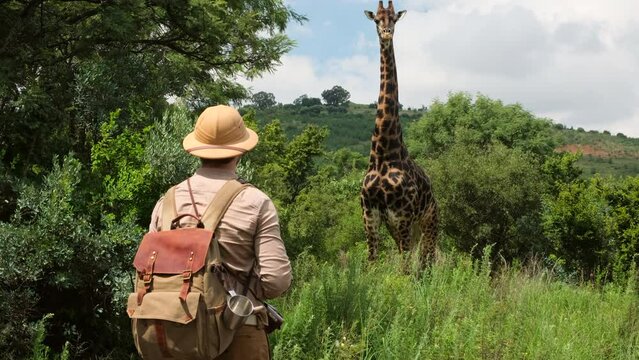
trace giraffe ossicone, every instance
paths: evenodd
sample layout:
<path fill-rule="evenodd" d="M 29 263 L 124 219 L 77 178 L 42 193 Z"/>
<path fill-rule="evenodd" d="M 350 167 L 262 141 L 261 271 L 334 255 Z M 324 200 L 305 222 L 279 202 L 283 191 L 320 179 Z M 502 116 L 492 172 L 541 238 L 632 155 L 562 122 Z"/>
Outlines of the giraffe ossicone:
<path fill-rule="evenodd" d="M 369 251 L 369 260 L 377 259 L 380 240 L 379 229 L 383 222 L 386 226 L 401 252 L 412 250 L 419 244 L 422 264 L 434 258 L 436 248 L 438 228 L 438 210 L 430 179 L 409 155 L 404 143 L 399 115 L 400 104 L 393 44 L 395 25 L 407 11 L 395 12 L 393 2 L 389 0 L 387 9 L 380 0 L 377 12 L 365 11 L 365 15 L 375 22 L 380 45 L 380 89 L 374 130 L 371 139 L 371 147 L 368 170 L 364 178 L 361 191 L 361 202 Z"/>

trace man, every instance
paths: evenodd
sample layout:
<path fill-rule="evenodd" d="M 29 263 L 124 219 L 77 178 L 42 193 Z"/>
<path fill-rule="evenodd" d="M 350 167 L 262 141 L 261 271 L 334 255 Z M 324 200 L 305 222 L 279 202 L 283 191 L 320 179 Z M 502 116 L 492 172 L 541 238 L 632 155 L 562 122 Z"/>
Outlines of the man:
<path fill-rule="evenodd" d="M 237 331 L 230 346 L 218 359 L 269 359 L 269 347 L 266 333 L 263 328 L 266 324 L 266 314 L 261 300 L 275 298 L 287 290 L 291 282 L 291 266 L 280 233 L 278 215 L 271 199 L 257 188 L 250 186 L 239 193 L 224 215 L 218 227 L 220 249 L 223 261 L 237 279 L 231 286 L 239 293 L 245 293 L 251 298 L 256 309 L 244 326 Z M 178 214 L 193 214 L 200 217 L 217 192 L 227 180 L 237 179 L 236 169 L 241 156 L 255 147 L 258 141 L 257 133 L 246 127 L 238 111 L 228 106 L 220 105 L 205 109 L 198 118 L 193 132 L 187 135 L 183 141 L 183 148 L 192 155 L 199 157 L 202 165 L 191 178 L 179 184 L 175 191 L 176 209 Z M 152 215 L 150 231 L 157 231 L 161 224 L 163 198 L 156 205 Z M 187 217 L 181 220 L 182 226 L 195 224 L 193 218 Z M 246 285 L 249 289 L 244 291 Z"/>

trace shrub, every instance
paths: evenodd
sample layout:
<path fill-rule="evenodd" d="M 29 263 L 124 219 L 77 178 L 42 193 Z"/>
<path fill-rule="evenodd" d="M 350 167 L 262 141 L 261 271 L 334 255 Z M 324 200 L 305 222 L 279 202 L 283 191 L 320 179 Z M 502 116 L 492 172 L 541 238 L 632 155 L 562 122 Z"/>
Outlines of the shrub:
<path fill-rule="evenodd" d="M 355 243 L 365 241 L 359 196 L 359 192 L 361 185 L 361 175 L 358 171 L 340 179 L 334 179 L 328 174 L 319 174 L 312 178 L 309 185 L 299 195 L 289 209 L 287 251 L 294 258 L 304 250 L 322 259 L 331 259 L 352 247 Z"/>
<path fill-rule="evenodd" d="M 546 197 L 544 201 L 543 223 L 545 236 L 549 239 L 551 258 L 564 267 L 568 273 L 574 273 L 582 278 L 591 278 L 597 269 L 606 266 L 605 252 L 608 233 L 606 229 L 607 205 L 602 190 L 599 185 L 599 180 L 596 178 L 587 182 L 579 182 L 562 185 L 557 197 Z"/>
<path fill-rule="evenodd" d="M 0 322 L 6 332 L 15 335 L 5 339 L 0 348 L 3 353 L 20 358 L 25 358 L 29 339 L 33 339 L 38 328 L 35 324 L 48 313 L 53 314 L 46 343 L 55 352 L 60 352 L 68 341 L 75 356 L 87 357 L 91 354 L 104 353 L 113 348 L 126 353 L 130 350 L 123 344 L 131 344 L 128 334 L 128 323 L 122 318 L 124 305 L 116 295 L 119 289 L 128 285 L 128 274 L 135 244 L 142 230 L 130 222 L 114 222 L 109 218 L 104 218 L 97 224 L 92 224 L 82 193 L 83 170 L 79 161 L 69 156 L 60 163 L 55 158 L 53 170 L 46 176 L 42 185 L 21 184 L 16 212 L 9 223 L 0 223 L 0 270 L 1 296 L 4 305 L 0 309 Z M 90 334 L 102 334 L 97 337 Z"/>
<path fill-rule="evenodd" d="M 539 252 L 544 249 L 544 243 L 538 223 L 541 209 L 541 195 L 546 189 L 538 165 L 532 156 L 518 150 L 509 149 L 499 144 L 483 149 L 462 144 L 456 144 L 437 159 L 425 162 L 433 179 L 435 196 L 440 205 L 440 228 L 445 236 L 452 239 L 455 247 L 469 253 L 475 248 L 481 249 L 494 243 L 495 251 L 508 259 L 522 258 L 531 253 Z"/>

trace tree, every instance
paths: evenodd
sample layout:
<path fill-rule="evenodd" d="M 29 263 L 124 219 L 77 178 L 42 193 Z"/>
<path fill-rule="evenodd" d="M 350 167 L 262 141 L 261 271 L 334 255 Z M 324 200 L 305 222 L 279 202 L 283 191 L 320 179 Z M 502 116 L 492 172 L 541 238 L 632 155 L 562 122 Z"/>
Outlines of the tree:
<path fill-rule="evenodd" d="M 494 255 L 499 254 L 508 260 L 523 258 L 530 253 L 542 253 L 545 246 L 540 225 L 541 195 L 546 189 L 540 169 L 531 155 L 517 149 L 510 149 L 501 144 L 496 144 L 483 149 L 476 146 L 457 142 L 436 159 L 429 160 L 427 168 L 433 179 L 435 195 L 440 206 L 440 228 L 447 238 L 451 239 L 455 247 L 466 252 L 475 251 L 473 255 L 481 255 L 481 249 L 488 245 L 494 245 Z"/>
<path fill-rule="evenodd" d="M 518 104 L 504 105 L 500 100 L 494 100 L 479 94 L 474 100 L 470 95 L 463 93 L 450 94 L 447 103 L 436 101 L 424 116 L 407 130 L 408 134 L 407 142 L 411 155 L 436 157 L 445 152 L 456 142 L 460 142 L 486 149 L 494 143 L 500 143 L 509 148 L 517 148 L 541 158 L 553 153 L 556 143 L 553 133 L 551 120 L 537 118 Z"/>
<path fill-rule="evenodd" d="M 245 98 L 248 91 L 234 80 L 239 75 L 251 78 L 265 71 L 273 70 L 282 55 L 292 48 L 293 42 L 283 33 L 290 20 L 305 20 L 279 0 L 268 0 L 220 2 L 190 0 L 180 1 L 151 1 L 135 0 L 122 2 L 81 0 L 71 2 L 19 1 L 0 1 L 0 20 L 3 25 L 0 35 L 0 139 L 0 148 L 7 149 L 1 160 L 23 174 L 28 173 L 34 164 L 49 167 L 52 153 L 65 154 L 72 149 L 81 160 L 88 161 L 90 144 L 95 142 L 99 136 L 100 123 L 107 120 L 110 113 L 118 108 L 122 109 L 120 121 L 128 124 L 131 112 L 146 112 L 147 123 L 133 125 L 144 128 L 154 116 L 161 116 L 168 96 L 183 98 L 194 110 L 206 105 Z"/>
<path fill-rule="evenodd" d="M 276 102 L 274 94 L 262 91 L 255 93 L 252 97 L 252 101 L 258 109 L 265 109 L 273 106 L 277 103 Z"/>
<path fill-rule="evenodd" d="M 346 103 L 350 98 L 350 93 L 346 90 L 340 86 L 337 85 L 332 88 L 325 90 L 321 93 L 321 95 L 327 105 L 336 106 L 342 105 Z"/>
<path fill-rule="evenodd" d="M 318 98 L 309 97 L 308 95 L 304 94 L 295 99 L 293 102 L 294 105 L 302 107 L 307 107 L 317 105 L 321 105 L 321 100 Z"/>
<path fill-rule="evenodd" d="M 587 182 L 575 182 L 564 185 L 556 197 L 548 197 L 544 199 L 543 225 L 545 234 L 549 241 L 550 248 L 550 258 L 560 265 L 568 273 L 583 271 L 587 279 L 598 269 L 606 265 L 604 253 L 610 234 L 606 225 L 608 208 L 601 184 L 601 180 L 596 177 Z"/>

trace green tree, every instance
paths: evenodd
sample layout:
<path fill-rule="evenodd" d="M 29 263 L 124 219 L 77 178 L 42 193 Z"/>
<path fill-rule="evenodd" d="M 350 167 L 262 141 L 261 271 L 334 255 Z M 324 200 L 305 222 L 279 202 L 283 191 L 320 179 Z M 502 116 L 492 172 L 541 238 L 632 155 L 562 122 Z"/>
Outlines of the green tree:
<path fill-rule="evenodd" d="M 321 101 L 319 98 L 309 97 L 309 96 L 305 94 L 300 96 L 293 101 L 293 104 L 300 107 L 309 107 L 319 105 L 321 105 Z"/>
<path fill-rule="evenodd" d="M 609 244 L 610 249 L 613 274 L 616 281 L 624 281 L 634 262 L 635 268 L 639 268 L 639 177 L 627 177 L 622 179 L 610 180 L 611 182 L 606 191 L 606 197 L 610 211 L 609 213 L 608 226 L 611 240 Z M 637 274 L 630 274 L 631 277 Z"/>
<path fill-rule="evenodd" d="M 607 213 L 608 205 L 604 195 L 601 178 L 596 177 L 586 182 L 576 182 L 563 185 L 556 197 L 548 197 L 544 199 L 543 223 L 545 235 L 549 239 L 551 257 L 569 273 L 575 273 L 587 279 L 594 275 L 597 269 L 605 270 L 607 263 L 606 254 L 609 232 L 606 225 L 608 217 Z"/>
<path fill-rule="evenodd" d="M 348 102 L 350 98 L 350 93 L 341 86 L 336 85 L 333 88 L 325 90 L 321 93 L 321 95 L 327 105 L 336 106 L 342 105 Z"/>
<path fill-rule="evenodd" d="M 543 174 L 547 177 L 546 182 L 550 185 L 549 193 L 553 195 L 557 195 L 561 189 L 562 186 L 573 183 L 578 181 L 583 173 L 583 169 L 577 166 L 577 161 L 582 157 L 581 154 L 563 153 L 555 153 L 547 157 L 542 167 Z"/>
<path fill-rule="evenodd" d="M 46 341 L 53 351 L 59 352 L 68 340 L 74 350 L 74 356 L 80 358 L 94 358 L 96 354 L 110 354 L 116 358 L 128 358 L 131 345 L 129 325 L 122 313 L 126 295 L 130 290 L 130 264 L 136 244 L 142 233 L 142 229 L 127 221 L 116 221 L 109 215 L 100 218 L 96 225 L 90 215 L 95 212 L 90 196 L 85 193 L 87 173 L 77 159 L 68 156 L 62 161 L 54 160 L 53 170 L 45 177 L 42 185 L 21 182 L 17 208 L 10 222 L 0 222 L 0 319 L 3 329 L 0 335 L 0 350 L 5 358 L 28 358 L 31 339 L 37 335 L 37 323 L 47 314 L 54 314 L 48 321 L 52 325 Z"/>
<path fill-rule="evenodd" d="M 540 169 L 532 155 L 516 149 L 509 149 L 500 143 L 483 149 L 476 146 L 460 143 L 456 143 L 438 158 L 426 162 L 434 184 L 434 191 L 440 206 L 440 227 L 445 239 L 450 239 L 454 247 L 466 252 L 475 251 L 474 255 L 481 255 L 481 249 L 492 244 L 496 253 L 509 260 L 520 259 L 532 253 L 544 253 L 545 247 L 540 221 L 541 207 L 541 195 L 546 189 Z"/>
<path fill-rule="evenodd" d="M 255 106 L 259 109 L 265 109 L 273 106 L 277 103 L 276 102 L 274 94 L 262 91 L 259 92 L 254 94 L 251 98 L 252 101 Z"/>
<path fill-rule="evenodd" d="M 486 148 L 495 143 L 500 143 L 509 148 L 518 148 L 541 158 L 552 153 L 555 147 L 556 143 L 553 133 L 552 123 L 548 120 L 537 118 L 517 104 L 513 105 L 504 105 L 500 100 L 494 100 L 479 94 L 474 100 L 470 95 L 463 93 L 455 93 L 450 95 L 446 103 L 435 101 L 426 114 L 418 121 L 407 129 L 407 141 L 411 155 L 420 156 L 437 157 L 458 142 Z"/>
<path fill-rule="evenodd" d="M 332 165 L 325 165 L 318 173 L 309 180 L 309 184 L 303 189 L 289 208 L 287 227 L 287 252 L 294 258 L 304 250 L 322 259 L 329 260 L 338 256 L 340 252 L 344 252 L 353 247 L 356 242 L 365 242 L 359 196 L 361 184 L 361 171 L 355 171 L 336 178 Z"/>
<path fill-rule="evenodd" d="M 12 165 L 20 175 L 28 174 L 33 164 L 49 167 L 52 153 L 65 154 L 73 149 L 82 161 L 88 160 L 91 144 L 99 140 L 101 123 L 108 120 L 109 114 L 119 108 L 123 111 L 118 121 L 127 123 L 132 112 L 144 112 L 149 119 L 162 114 L 168 96 L 181 98 L 193 108 L 198 109 L 209 104 L 241 99 L 247 96 L 247 91 L 235 81 L 238 74 L 249 78 L 274 68 L 282 55 L 292 48 L 293 42 L 283 33 L 289 21 L 304 20 L 281 0 L 231 1 L 150 1 L 137 0 L 121 2 L 84 0 L 67 2 L 23 1 L 0 1 L 0 44 L 0 148 L 8 150 L 2 154 L 3 163 Z M 134 126 L 142 128 L 148 125 L 147 121 Z"/>

